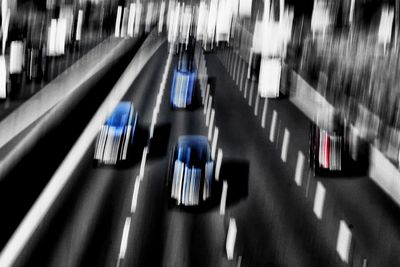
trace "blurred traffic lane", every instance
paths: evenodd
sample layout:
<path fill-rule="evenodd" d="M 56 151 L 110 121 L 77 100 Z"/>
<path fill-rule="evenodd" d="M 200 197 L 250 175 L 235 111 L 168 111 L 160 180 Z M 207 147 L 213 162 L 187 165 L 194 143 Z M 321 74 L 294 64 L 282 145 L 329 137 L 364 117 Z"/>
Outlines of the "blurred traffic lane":
<path fill-rule="evenodd" d="M 167 143 L 167 150 L 159 151 L 150 150 L 145 172 L 139 195 L 138 204 L 133 220 L 133 228 L 129 238 L 126 258 L 120 266 L 229 266 L 224 253 L 225 238 L 224 219 L 218 213 L 218 206 L 214 206 L 210 209 L 203 212 L 193 212 L 175 207 L 168 208 L 169 197 L 165 185 L 170 152 L 180 135 L 193 134 L 207 135 L 208 130 L 205 126 L 205 119 L 200 106 L 193 111 L 181 110 L 171 111 L 169 100 L 173 71 L 178 61 L 175 56 L 166 83 L 166 89 L 161 104 L 159 116 L 152 143 L 162 144 Z"/>
<path fill-rule="evenodd" d="M 248 222 L 248 216 L 272 217 L 272 227 L 281 227 L 281 233 L 274 239 L 279 243 L 273 247 L 278 250 L 275 264 L 280 265 L 295 259 L 297 263 L 304 262 L 305 266 L 315 265 L 338 266 L 342 263 L 335 254 L 336 239 L 339 219 L 344 218 L 352 227 L 355 243 L 352 253 L 352 260 L 355 265 L 367 258 L 369 263 L 396 265 L 400 259 L 392 254 L 392 249 L 385 249 L 387 242 L 396 247 L 400 239 L 395 227 L 399 210 L 371 180 L 362 176 L 349 176 L 341 178 L 309 178 L 308 166 L 304 165 L 303 184 L 299 189 L 295 187 L 294 179 L 298 150 L 308 155 L 309 120 L 286 99 L 268 100 L 266 126 L 263 130 L 261 126 L 262 109 L 265 100 L 260 100 L 258 116 L 254 116 L 255 92 L 250 107 L 247 99 L 243 99 L 243 92 L 239 91 L 229 76 L 220 71 L 224 67 L 215 55 L 207 57 L 210 76 L 216 76 L 216 123 L 220 125 L 224 155 L 247 155 L 251 163 L 249 194 L 249 205 L 270 206 L 270 210 L 239 217 L 239 228 L 241 220 Z M 326 186 L 328 195 L 324 208 L 324 218 L 321 223 L 317 223 L 312 212 L 316 182 L 320 181 Z M 291 131 L 287 162 L 283 164 L 280 158 L 285 128 Z M 274 144 L 269 141 L 273 111 L 277 111 L 277 126 Z M 234 208 L 240 210 L 238 214 L 252 209 L 243 204 Z M 248 260 L 259 261 L 264 257 L 260 255 L 247 259 L 243 256 L 243 264 Z M 378 252 L 373 248 L 377 242 L 384 251 Z M 299 248 L 305 249 L 304 253 L 298 254 L 299 259 L 294 255 Z M 253 233 L 248 235 L 248 242 L 255 242 Z M 256 186 L 251 183 L 265 184 L 263 191 Z M 290 250 L 288 245 L 300 243 Z M 228 129 L 234 130 L 236 135 L 230 134 Z M 303 218 L 296 223 L 292 222 L 296 218 Z M 257 245 L 249 251 L 257 251 Z M 230 145 L 223 143 L 231 139 Z M 263 200 L 268 196 L 272 198 L 268 200 Z M 380 227 L 385 224 L 385 231 Z M 236 151 L 228 152 L 235 147 Z M 295 232 L 290 232 L 294 226 Z"/>
<path fill-rule="evenodd" d="M 77 219 L 67 221 L 59 220 L 44 232 L 58 232 L 65 233 L 54 242 L 44 237 L 43 244 L 32 253 L 32 258 L 26 260 L 30 264 L 36 262 L 40 265 L 59 266 L 67 262 L 77 262 L 86 266 L 115 265 L 117 261 L 121 236 L 125 218 L 129 214 L 135 176 L 139 173 L 138 163 L 125 169 L 116 169 L 107 166 L 96 168 L 92 167 L 93 150 L 94 144 L 87 153 L 84 162 L 86 162 L 73 177 L 73 181 L 89 181 L 84 191 L 77 184 L 76 191 L 71 192 L 65 202 L 67 207 L 72 207 L 64 211 L 58 211 L 56 217 L 63 216 L 64 212 L 71 215 L 67 217 Z M 160 49 L 145 67 L 131 86 L 129 91 L 122 100 L 133 101 L 139 113 L 139 123 L 139 127 L 146 127 L 149 123 L 145 116 L 141 117 L 140 115 L 152 111 L 152 102 L 155 98 L 155 90 L 146 90 L 150 88 L 156 88 L 162 78 L 156 67 L 165 63 L 164 49 Z M 92 215 L 94 223 L 89 233 L 84 248 L 79 239 L 73 235 L 85 230 L 83 222 L 87 220 L 79 205 L 73 205 L 78 197 L 76 194 L 82 194 L 83 203 L 88 202 L 93 204 L 87 208 Z M 101 205 L 94 201 L 90 201 L 90 196 L 96 193 L 97 188 L 105 183 L 109 185 L 99 200 L 105 204 Z M 78 253 L 74 253 L 73 247 L 81 247 Z M 58 253 L 56 258 L 49 252 L 54 250 Z M 136 103 L 135 98 L 143 101 Z M 69 232 L 68 229 L 75 229 Z M 106 182 L 102 180 L 111 180 Z"/>
<path fill-rule="evenodd" d="M 104 75 L 98 80 L 90 81 L 88 86 L 92 86 L 81 100 L 74 102 L 74 106 L 65 112 L 65 108 L 61 108 L 59 114 L 44 122 L 39 130 L 41 135 L 37 137 L 38 141 L 34 144 L 32 149 L 17 162 L 13 162 L 14 166 L 1 181 L 0 192 L 0 208 L 8 219 L 3 222 L 0 234 L 0 247 L 3 247 L 15 229 L 47 183 L 54 172 L 93 114 L 115 83 L 133 56 L 140 45 L 142 41 L 138 41 L 117 63 L 113 65 L 113 69 Z M 26 132 L 22 132 L 21 136 L 17 136 L 17 141 L 25 137 Z M 8 143 L 19 143 L 12 141 Z"/>

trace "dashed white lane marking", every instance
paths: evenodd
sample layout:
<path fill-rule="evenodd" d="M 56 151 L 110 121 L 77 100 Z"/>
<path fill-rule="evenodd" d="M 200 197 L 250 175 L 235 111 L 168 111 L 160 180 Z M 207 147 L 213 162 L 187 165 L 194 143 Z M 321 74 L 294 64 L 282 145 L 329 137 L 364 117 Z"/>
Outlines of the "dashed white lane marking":
<path fill-rule="evenodd" d="M 261 127 L 264 128 L 265 128 L 266 115 L 267 111 L 268 103 L 268 99 L 266 98 L 265 97 L 264 102 L 262 116 L 261 123 Z"/>
<path fill-rule="evenodd" d="M 340 220 L 340 222 L 337 241 L 336 250 L 343 262 L 344 262 L 348 263 L 350 254 L 352 237 L 352 234 L 350 229 L 346 222 L 342 220 Z"/>
<path fill-rule="evenodd" d="M 308 172 L 307 181 L 306 188 L 305 197 L 308 198 L 309 189 L 311 177 L 311 173 L 310 171 Z"/>
<path fill-rule="evenodd" d="M 239 83 L 239 80 L 240 76 L 238 76 L 242 73 L 243 65 L 243 61 L 239 56 L 239 61 L 240 61 L 238 69 L 236 75 L 236 84 L 238 87 Z"/>
<path fill-rule="evenodd" d="M 252 105 L 253 93 L 255 85 L 255 81 L 252 81 L 249 94 L 248 104 L 251 108 Z"/>
<path fill-rule="evenodd" d="M 232 260 L 234 255 L 234 250 L 236 239 L 237 232 L 237 228 L 235 219 L 231 218 L 230 218 L 227 236 L 226 243 L 226 248 L 227 256 L 228 260 Z"/>
<path fill-rule="evenodd" d="M 304 155 L 301 151 L 298 151 L 297 164 L 296 163 L 295 176 L 295 181 L 298 186 L 301 186 L 302 184 L 302 179 L 304 167 L 305 156 Z"/>
<path fill-rule="evenodd" d="M 365 258 L 363 259 L 363 263 L 362 267 L 367 267 L 367 259 Z"/>
<path fill-rule="evenodd" d="M 233 68 L 234 64 L 235 56 L 233 52 L 230 54 L 232 54 L 231 57 L 229 69 L 229 74 L 232 75 Z"/>
<path fill-rule="evenodd" d="M 126 217 L 126 218 L 123 230 L 122 238 L 120 248 L 119 259 L 124 259 L 126 251 L 128 238 L 130 227 L 131 221 L 131 217 Z"/>
<path fill-rule="evenodd" d="M 313 211 L 317 218 L 321 220 L 323 215 L 323 208 L 325 199 L 326 191 L 325 187 L 323 186 L 321 182 L 318 181 L 317 183 L 314 201 Z"/>
<path fill-rule="evenodd" d="M 273 114 L 271 124 L 269 138 L 270 142 L 274 142 L 275 140 L 275 136 L 277 120 L 277 115 L 278 115 L 276 110 L 273 110 Z"/>
<path fill-rule="evenodd" d="M 235 53 L 234 56 L 235 54 L 235 58 L 233 68 L 232 78 L 234 79 L 236 74 L 238 63 L 239 56 Z"/>
<path fill-rule="evenodd" d="M 217 157 L 216 166 L 215 177 L 216 181 L 219 181 L 220 171 L 222 163 L 223 156 L 223 152 L 222 149 L 219 148 L 218 150 Z"/>
<path fill-rule="evenodd" d="M 212 143 L 212 148 L 211 153 L 212 159 L 215 159 L 216 149 L 217 145 L 218 137 L 219 132 L 218 127 L 215 127 L 214 132 Z"/>
<path fill-rule="evenodd" d="M 134 213 L 136 211 L 138 196 L 140 184 L 140 176 L 136 177 L 134 187 L 132 199 L 131 204 L 131 213 Z"/>
<path fill-rule="evenodd" d="M 247 81 L 245 86 L 244 93 L 243 95 L 244 99 L 247 99 L 247 95 L 249 84 L 253 83 L 252 82 L 252 80 L 248 80 L 250 81 Z"/>
<path fill-rule="evenodd" d="M 208 85 L 206 92 L 204 103 L 204 108 L 203 113 L 206 114 L 207 109 L 208 105 L 209 95 L 210 91 L 209 93 L 209 87 Z"/>
<path fill-rule="evenodd" d="M 212 102 L 212 96 L 210 95 L 209 97 L 207 110 L 206 117 L 206 126 L 210 125 L 209 124 L 211 110 Z"/>
<path fill-rule="evenodd" d="M 256 97 L 254 112 L 254 115 L 257 116 L 258 116 L 258 112 L 259 106 L 260 97 L 258 93 L 257 92 Z"/>
<path fill-rule="evenodd" d="M 212 134 L 214 122 L 215 113 L 215 109 L 213 107 L 211 111 L 211 116 L 209 125 L 208 134 L 208 140 L 211 141 Z"/>
<path fill-rule="evenodd" d="M 285 127 L 283 140 L 281 154 L 281 158 L 283 162 L 286 162 L 287 158 L 287 154 L 289 145 L 290 137 L 290 133 L 288 129 L 286 128 Z"/>
<path fill-rule="evenodd" d="M 226 206 L 227 192 L 228 188 L 228 184 L 226 180 L 224 181 L 223 182 L 222 191 L 221 195 L 220 208 L 220 215 L 225 215 Z"/>
<path fill-rule="evenodd" d="M 141 163 L 140 167 L 140 171 L 139 174 L 140 180 L 143 180 L 145 165 L 148 152 L 148 147 L 146 146 L 143 150 Z"/>
<path fill-rule="evenodd" d="M 246 77 L 246 62 L 244 62 L 244 67 L 243 65 L 242 73 L 240 79 L 239 87 L 240 91 L 242 91 L 242 87 L 243 81 Z"/>
<path fill-rule="evenodd" d="M 210 88 L 210 84 L 207 83 L 206 90 L 202 92 L 203 97 L 202 102 L 203 105 L 206 105 L 206 98 L 208 97 Z"/>
<path fill-rule="evenodd" d="M 250 79 L 251 77 L 251 73 L 252 57 L 252 50 L 250 50 L 249 61 L 248 67 L 247 78 Z"/>

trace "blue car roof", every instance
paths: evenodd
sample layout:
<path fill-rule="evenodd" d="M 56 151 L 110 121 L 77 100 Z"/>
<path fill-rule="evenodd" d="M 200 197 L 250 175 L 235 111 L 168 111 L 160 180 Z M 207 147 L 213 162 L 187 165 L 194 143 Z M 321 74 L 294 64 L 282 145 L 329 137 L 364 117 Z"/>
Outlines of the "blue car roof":
<path fill-rule="evenodd" d="M 105 124 L 109 126 L 120 127 L 122 127 L 128 124 L 130 112 L 134 112 L 134 107 L 132 103 L 127 101 L 124 101 L 119 103 L 110 116 L 107 120 Z"/>

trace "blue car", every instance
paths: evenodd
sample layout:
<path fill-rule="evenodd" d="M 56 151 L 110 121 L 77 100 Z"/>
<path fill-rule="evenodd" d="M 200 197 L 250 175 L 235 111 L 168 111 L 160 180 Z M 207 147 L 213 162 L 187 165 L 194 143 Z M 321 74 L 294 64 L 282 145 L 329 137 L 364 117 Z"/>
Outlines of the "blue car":
<path fill-rule="evenodd" d="M 190 107 L 193 105 L 194 99 L 195 88 L 196 80 L 197 75 L 195 70 L 189 70 L 185 68 L 177 69 L 174 72 L 172 86 L 171 90 L 170 99 L 171 108 L 178 109 Z"/>
<path fill-rule="evenodd" d="M 133 144 L 138 115 L 132 103 L 130 102 L 120 102 L 106 121 L 102 127 L 96 141 L 94 155 L 94 159 L 98 164 L 115 165 L 121 162 L 126 162 L 129 156 L 130 148 Z"/>
<path fill-rule="evenodd" d="M 168 187 L 170 195 L 170 199 L 178 206 L 197 206 L 211 198 L 212 189 L 214 178 L 214 162 L 211 157 L 210 147 L 207 138 L 203 136 L 193 135 L 186 136 L 181 136 L 175 146 L 170 159 L 170 163 L 168 175 Z"/>

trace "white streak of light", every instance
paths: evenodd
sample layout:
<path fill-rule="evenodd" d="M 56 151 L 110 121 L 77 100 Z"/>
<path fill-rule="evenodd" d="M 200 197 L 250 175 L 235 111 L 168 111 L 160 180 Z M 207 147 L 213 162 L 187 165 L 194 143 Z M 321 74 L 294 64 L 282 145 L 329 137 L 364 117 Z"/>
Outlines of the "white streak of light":
<path fill-rule="evenodd" d="M 119 258 L 120 259 L 124 259 L 126 251 L 128 238 L 130 227 L 131 221 L 131 217 L 127 217 L 125 221 L 125 226 L 124 224 L 123 232 L 120 249 Z"/>
<path fill-rule="evenodd" d="M 223 153 L 222 149 L 219 148 L 218 150 L 217 157 L 216 167 L 215 176 L 216 181 L 219 181 L 219 178 L 221 166 L 222 163 Z"/>
<path fill-rule="evenodd" d="M 160 9 L 159 23 L 158 26 L 158 32 L 161 33 L 163 29 L 164 20 L 165 8 L 165 1 L 162 1 Z"/>
<path fill-rule="evenodd" d="M 325 187 L 323 186 L 321 182 L 318 181 L 317 184 L 314 202 L 313 210 L 318 219 L 322 220 L 323 208 L 325 199 L 326 191 Z"/>
<path fill-rule="evenodd" d="M 212 159 L 215 159 L 216 148 L 217 146 L 218 136 L 219 132 L 218 127 L 215 127 L 214 134 L 213 138 L 212 149 L 211 153 Z"/>
<path fill-rule="evenodd" d="M 214 107 L 211 111 L 211 116 L 209 126 L 208 136 L 208 140 L 211 141 L 213 126 L 214 122 L 215 112 Z"/>
<path fill-rule="evenodd" d="M 295 181 L 298 186 L 301 186 L 302 182 L 303 171 L 304 167 L 305 156 L 304 155 L 301 151 L 298 151 L 298 155 L 296 167 L 295 174 Z"/>
<path fill-rule="evenodd" d="M 144 172 L 145 165 L 147 156 L 148 149 L 147 145 L 143 150 L 141 163 L 140 167 L 140 171 L 139 174 L 140 180 L 143 180 Z"/>
<path fill-rule="evenodd" d="M 229 222 L 228 235 L 227 233 L 226 248 L 227 256 L 228 260 L 232 260 L 233 259 L 234 249 L 236 238 L 237 232 L 237 228 L 236 224 L 235 219 L 231 218 Z"/>
<path fill-rule="evenodd" d="M 342 220 L 341 219 L 340 223 L 338 235 L 336 250 L 340 257 L 344 262 L 348 263 L 351 245 L 352 234 L 349 228 L 346 223 Z"/>
<path fill-rule="evenodd" d="M 262 116 L 261 123 L 261 127 L 264 128 L 265 128 L 266 115 L 268 103 L 268 99 L 266 98 L 265 97 L 264 102 Z"/>
<path fill-rule="evenodd" d="M 212 103 L 212 97 L 210 94 L 209 99 L 207 102 L 208 106 L 207 104 L 208 108 L 207 106 L 206 121 L 206 126 L 210 125 L 209 124 L 210 115 Z"/>
<path fill-rule="evenodd" d="M 270 131 L 269 140 L 272 142 L 276 141 L 275 140 L 275 136 L 277 120 L 277 113 L 275 109 L 273 112 L 273 116 L 272 118 Z"/>
<path fill-rule="evenodd" d="M 223 185 L 222 189 L 220 205 L 220 215 L 224 215 L 225 213 L 226 207 L 226 203 L 227 195 L 228 185 L 227 181 L 223 181 Z"/>
<path fill-rule="evenodd" d="M 134 187 L 132 199 L 131 206 L 131 213 L 134 213 L 136 209 L 138 197 L 139 190 L 140 184 L 140 177 L 136 177 Z"/>
<path fill-rule="evenodd" d="M 120 28 L 122 12 L 122 6 L 118 6 L 117 13 L 115 28 L 115 37 L 120 37 Z"/>
<path fill-rule="evenodd" d="M 129 37 L 133 37 L 134 33 L 135 16 L 136 10 L 136 4 L 131 2 L 129 10 L 129 15 L 128 26 L 127 33 Z"/>
<path fill-rule="evenodd" d="M 284 131 L 284 136 L 282 146 L 281 154 L 281 158 L 283 162 L 286 162 L 287 158 L 288 146 L 289 148 L 290 133 L 288 129 L 286 127 Z"/>

